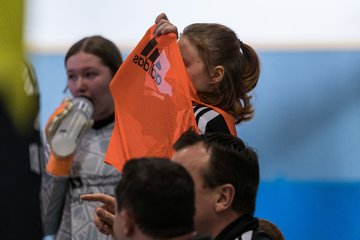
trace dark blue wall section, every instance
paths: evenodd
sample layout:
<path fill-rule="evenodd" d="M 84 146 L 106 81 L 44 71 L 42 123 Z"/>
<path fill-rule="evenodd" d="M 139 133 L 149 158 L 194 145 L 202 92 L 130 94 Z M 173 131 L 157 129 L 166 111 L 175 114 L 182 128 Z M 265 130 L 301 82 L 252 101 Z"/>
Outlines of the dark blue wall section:
<path fill-rule="evenodd" d="M 301 179 L 338 180 L 360 180 L 360 65 L 360 51 L 354 52 L 337 52 L 269 52 L 261 53 L 262 65 L 262 75 L 253 97 L 256 112 L 253 120 L 237 127 L 239 136 L 258 149 L 261 156 L 262 176 L 267 179 L 279 178 Z"/>
<path fill-rule="evenodd" d="M 280 227 L 287 239 L 292 240 L 316 239 L 317 240 L 342 239 L 360 239 L 360 229 L 359 225 L 360 207 L 360 182 L 356 183 L 324 182 L 296 181 L 277 180 L 261 182 L 258 195 L 256 215 L 265 218 L 270 219 Z"/>

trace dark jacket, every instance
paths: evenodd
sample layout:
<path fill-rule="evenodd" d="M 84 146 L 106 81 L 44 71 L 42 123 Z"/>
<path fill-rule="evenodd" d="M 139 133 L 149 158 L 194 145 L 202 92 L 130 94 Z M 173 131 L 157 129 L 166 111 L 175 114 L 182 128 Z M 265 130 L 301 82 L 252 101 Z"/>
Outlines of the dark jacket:
<path fill-rule="evenodd" d="M 259 224 L 258 219 L 249 214 L 245 214 L 231 223 L 227 226 L 216 236 L 215 240 L 273 240 L 266 233 L 258 230 L 259 226 Z"/>

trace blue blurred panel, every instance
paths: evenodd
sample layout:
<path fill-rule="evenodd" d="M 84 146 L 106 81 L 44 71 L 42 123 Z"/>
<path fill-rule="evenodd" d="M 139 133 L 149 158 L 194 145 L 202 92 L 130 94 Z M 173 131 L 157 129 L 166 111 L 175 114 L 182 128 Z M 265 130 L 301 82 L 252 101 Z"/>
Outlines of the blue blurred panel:
<path fill-rule="evenodd" d="M 268 52 L 260 54 L 262 62 L 262 74 L 254 94 L 255 118 L 251 121 L 237 126 L 239 136 L 258 149 L 261 158 L 262 176 L 267 179 L 275 179 L 279 177 L 291 179 L 317 179 L 333 181 L 341 180 L 360 180 L 360 52 Z"/>
<path fill-rule="evenodd" d="M 64 88 L 65 90 L 67 80 L 64 62 L 64 55 L 60 54 L 30 54 L 28 57 L 33 64 L 35 69 L 39 84 L 41 100 L 40 122 L 42 127 L 43 128 L 48 118 L 57 107 L 65 96 L 69 96 L 63 93 Z"/>
<path fill-rule="evenodd" d="M 254 94 L 253 100 L 256 112 L 255 118 L 249 122 L 241 124 L 237 127 L 239 136 L 257 149 L 260 155 L 262 177 L 269 180 L 278 178 L 297 179 L 317 179 L 333 181 L 352 181 L 360 180 L 360 116 L 360 52 L 266 52 L 260 53 L 262 64 L 262 74 Z M 39 80 L 41 95 L 41 125 L 44 126 L 48 117 L 66 95 L 62 92 L 66 84 L 66 76 L 64 68 L 63 55 L 30 54 L 30 59 L 34 64 Z"/>
<path fill-rule="evenodd" d="M 266 218 L 278 225 L 285 235 L 286 239 L 293 240 L 315 239 L 319 240 L 346 239 L 359 239 L 360 233 L 359 223 L 360 209 L 360 182 L 349 183 L 327 182 L 315 182 L 305 181 L 301 182 L 281 180 L 268 182 L 268 181 L 261 182 L 258 194 L 256 216 Z"/>

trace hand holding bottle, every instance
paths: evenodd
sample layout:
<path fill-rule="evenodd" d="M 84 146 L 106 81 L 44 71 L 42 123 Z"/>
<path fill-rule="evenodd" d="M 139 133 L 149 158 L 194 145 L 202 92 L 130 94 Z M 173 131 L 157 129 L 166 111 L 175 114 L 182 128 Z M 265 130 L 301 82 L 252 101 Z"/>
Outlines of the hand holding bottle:
<path fill-rule="evenodd" d="M 45 127 L 46 136 L 51 148 L 51 154 L 47 166 L 47 171 L 56 176 L 67 176 L 76 150 L 76 149 L 80 142 L 83 135 L 91 126 L 93 122 L 91 118 L 93 111 L 93 104 L 88 98 L 82 97 L 78 97 L 73 99 L 66 98 L 50 117 Z"/>

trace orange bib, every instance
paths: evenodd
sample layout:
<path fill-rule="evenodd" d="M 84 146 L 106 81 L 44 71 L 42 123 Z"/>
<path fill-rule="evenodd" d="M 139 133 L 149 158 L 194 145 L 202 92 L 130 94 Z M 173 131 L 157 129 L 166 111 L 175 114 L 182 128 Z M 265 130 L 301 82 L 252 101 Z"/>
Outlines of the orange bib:
<path fill-rule="evenodd" d="M 188 76 L 182 59 L 175 34 L 162 35 L 154 39 L 153 33 L 156 25 L 153 25 L 146 33 L 139 43 L 122 64 L 110 84 L 110 90 L 115 102 L 115 124 L 104 162 L 111 164 L 121 172 L 124 165 L 128 159 L 147 156 L 154 157 L 171 157 L 173 153 L 173 145 L 183 132 L 191 128 L 198 130 L 193 112 L 192 101 L 207 105 L 200 102 Z M 210 106 L 223 116 L 231 133 L 236 137 L 236 131 L 233 117 L 221 109 Z"/>
<path fill-rule="evenodd" d="M 106 155 L 104 161 L 116 167 L 120 172 L 127 159 L 146 156 L 171 157 L 173 152 L 172 146 L 181 134 L 191 127 L 197 129 L 192 106 L 192 98 L 190 92 L 190 82 L 183 63 L 175 34 L 162 35 L 154 39 L 153 32 L 156 25 L 153 25 L 146 33 L 139 43 L 123 63 L 112 80 L 110 88 L 115 104 L 115 124 Z"/>

